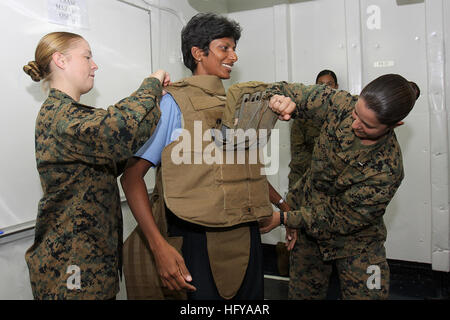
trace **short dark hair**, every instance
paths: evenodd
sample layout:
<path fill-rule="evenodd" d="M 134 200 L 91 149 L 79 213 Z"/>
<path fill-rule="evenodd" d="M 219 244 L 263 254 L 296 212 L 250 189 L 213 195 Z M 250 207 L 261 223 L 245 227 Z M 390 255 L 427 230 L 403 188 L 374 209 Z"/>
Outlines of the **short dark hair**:
<path fill-rule="evenodd" d="M 317 75 L 315 83 L 317 84 L 319 78 L 325 75 L 329 75 L 334 79 L 336 86 L 338 83 L 337 77 L 336 75 L 333 71 L 325 69 L 326 70 L 323 70 Z"/>
<path fill-rule="evenodd" d="M 195 46 L 198 47 L 204 51 L 205 55 L 208 55 L 211 41 L 222 38 L 229 37 L 233 38 L 236 44 L 240 38 L 242 29 L 237 21 L 230 20 L 225 17 L 212 13 L 198 13 L 192 18 L 182 30 L 181 35 L 181 44 L 184 64 L 188 68 L 193 72 L 194 72 L 197 65 L 191 53 L 191 48 Z"/>
<path fill-rule="evenodd" d="M 360 96 L 365 102 L 368 108 L 375 112 L 380 123 L 390 126 L 392 126 L 406 117 L 412 109 L 417 99 L 420 95 L 420 90 L 416 83 L 407 80 L 403 77 L 397 74 L 387 74 L 377 78 L 364 87 L 360 95 Z"/>

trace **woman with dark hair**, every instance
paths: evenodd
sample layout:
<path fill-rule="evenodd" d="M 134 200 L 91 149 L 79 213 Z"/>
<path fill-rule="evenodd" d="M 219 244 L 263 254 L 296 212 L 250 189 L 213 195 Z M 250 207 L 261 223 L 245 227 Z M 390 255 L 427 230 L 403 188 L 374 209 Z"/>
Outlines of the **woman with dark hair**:
<path fill-rule="evenodd" d="M 292 123 L 290 136 L 291 150 L 291 161 L 289 165 L 290 169 L 288 177 L 290 187 L 294 185 L 296 181 L 298 181 L 310 165 L 312 152 L 316 139 L 318 136 L 320 131 L 320 127 L 315 127 L 311 121 L 307 119 L 297 118 Z M 316 77 L 316 84 L 323 85 L 327 85 L 334 89 L 338 89 L 338 82 L 336 74 L 330 70 L 322 70 Z"/>
<path fill-rule="evenodd" d="M 289 164 L 290 172 L 289 170 L 288 178 L 289 188 L 291 188 L 302 176 L 310 166 L 311 164 L 312 153 L 315 143 L 320 132 L 320 127 L 316 127 L 310 119 L 297 118 L 292 121 L 290 133 L 290 146 L 291 160 Z M 321 71 L 317 74 L 315 83 L 319 85 L 326 85 L 334 89 L 338 89 L 338 82 L 336 74 L 332 71 L 326 69 Z M 277 246 L 279 269 L 284 271 L 287 275 L 289 262 L 289 255 L 282 246 Z M 289 209 L 286 205 L 283 209 L 288 211 Z M 288 232 L 292 232 L 292 230 L 287 230 Z"/>
<path fill-rule="evenodd" d="M 139 225 L 125 243 L 125 249 L 131 259 L 125 259 L 125 272 L 128 297 L 132 299 L 162 299 L 171 297 L 182 298 L 185 291 L 189 299 L 263 299 L 262 249 L 257 219 L 272 215 L 266 176 L 257 173 L 252 164 L 239 165 L 196 162 L 198 151 L 197 145 L 204 147 L 205 141 L 187 141 L 188 147 L 182 150 L 183 156 L 194 157 L 194 163 L 175 163 L 172 155 L 179 142 L 178 133 L 180 128 L 195 139 L 195 126 L 200 124 L 201 138 L 221 120 L 225 104 L 225 90 L 221 81 L 229 78 L 234 64 L 238 59 L 235 51 L 241 30 L 238 24 L 224 17 L 209 13 L 200 13 L 193 17 L 183 29 L 181 34 L 184 63 L 192 71 L 193 76 L 180 80 L 165 89 L 169 92 L 161 101 L 161 119 L 154 135 L 129 163 L 121 180 L 130 207 Z M 158 166 L 156 183 L 150 202 L 143 178 L 151 166 Z M 181 140 L 186 144 L 184 134 Z M 136 262 L 130 260 L 142 258 Z"/>
<path fill-rule="evenodd" d="M 184 27 L 181 34 L 183 61 L 186 67 L 195 75 L 209 72 L 204 70 L 207 66 L 202 63 L 199 64 L 199 57 L 195 57 L 193 51 L 197 52 L 201 51 L 204 56 L 208 57 L 211 51 L 213 55 L 217 53 L 211 45 L 211 42 L 216 43 L 223 38 L 229 38 L 233 44 L 232 49 L 236 46 L 241 36 L 241 28 L 238 23 L 221 16 L 210 13 L 201 13 L 193 17 L 185 28 Z M 223 79 L 228 79 L 231 72 L 231 68 L 226 68 L 227 73 L 223 74 L 222 73 Z M 233 59 L 237 62 L 237 55 Z"/>
<path fill-rule="evenodd" d="M 328 85 L 334 89 L 338 89 L 339 86 L 336 74 L 333 71 L 325 69 L 326 70 L 323 70 L 317 75 L 315 83 L 318 84 Z"/>
<path fill-rule="evenodd" d="M 269 231 L 280 224 L 280 220 L 288 226 L 299 230 L 298 239 L 291 256 L 289 299 L 322 299 L 326 297 L 333 262 L 336 263 L 343 299 L 387 299 L 389 290 L 389 269 L 386 259 L 384 244 L 387 234 L 383 219 L 386 208 L 400 185 L 404 175 L 401 151 L 394 132 L 395 128 L 403 124 L 403 120 L 412 109 L 421 92 L 417 85 L 396 74 L 388 74 L 375 79 L 363 89 L 360 96 L 354 96 L 344 91 L 336 91 L 326 86 L 278 83 L 269 90 L 274 94 L 270 101 L 271 108 L 287 119 L 295 109 L 299 117 L 311 119 L 322 129 L 313 150 L 311 166 L 297 183 L 288 191 L 287 202 L 293 210 L 286 212 L 277 212 L 264 223 L 263 232 Z"/>

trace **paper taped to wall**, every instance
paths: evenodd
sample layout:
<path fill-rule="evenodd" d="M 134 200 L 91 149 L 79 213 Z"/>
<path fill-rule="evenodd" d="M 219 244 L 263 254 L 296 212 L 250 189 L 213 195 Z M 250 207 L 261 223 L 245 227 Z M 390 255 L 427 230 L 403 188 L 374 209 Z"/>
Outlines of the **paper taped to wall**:
<path fill-rule="evenodd" d="M 87 5 L 85 0 L 48 0 L 48 18 L 50 23 L 52 23 L 78 28 L 89 28 L 89 23 Z"/>

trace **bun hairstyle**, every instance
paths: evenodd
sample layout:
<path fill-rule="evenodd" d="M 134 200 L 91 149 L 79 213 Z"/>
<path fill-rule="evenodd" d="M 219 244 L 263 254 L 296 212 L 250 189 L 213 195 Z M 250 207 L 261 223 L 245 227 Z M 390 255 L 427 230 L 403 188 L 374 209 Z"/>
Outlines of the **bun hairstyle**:
<path fill-rule="evenodd" d="M 420 88 L 413 82 L 408 81 L 403 77 L 396 74 L 387 74 L 382 76 L 381 76 L 369 83 L 362 91 L 360 96 L 365 102 L 368 108 L 375 112 L 380 123 L 390 126 L 394 125 L 405 118 L 409 114 L 420 95 Z"/>
<path fill-rule="evenodd" d="M 23 67 L 24 72 L 30 76 L 33 81 L 38 82 L 42 80 L 47 81 L 49 80 L 51 75 L 50 64 L 52 60 L 52 57 L 55 52 L 59 52 L 64 53 L 70 48 L 75 41 L 83 39 L 80 35 L 68 32 L 53 32 L 44 36 L 38 43 L 35 53 L 35 60 L 30 62 Z"/>
<path fill-rule="evenodd" d="M 29 75 L 32 79 L 33 81 L 38 82 L 43 79 L 43 76 L 38 64 L 37 63 L 36 61 L 30 61 L 28 64 L 23 67 L 24 72 Z"/>
<path fill-rule="evenodd" d="M 420 96 L 420 89 L 416 83 L 411 81 L 409 81 L 410 86 L 412 87 L 416 95 L 416 101 Z"/>

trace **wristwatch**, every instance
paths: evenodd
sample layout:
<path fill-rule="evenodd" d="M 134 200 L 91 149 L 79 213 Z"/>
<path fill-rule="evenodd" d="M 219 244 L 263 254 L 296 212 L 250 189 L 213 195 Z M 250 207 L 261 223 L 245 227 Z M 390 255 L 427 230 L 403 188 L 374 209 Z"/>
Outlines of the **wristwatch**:
<path fill-rule="evenodd" d="M 280 210 L 280 226 L 284 226 L 284 211 Z"/>

